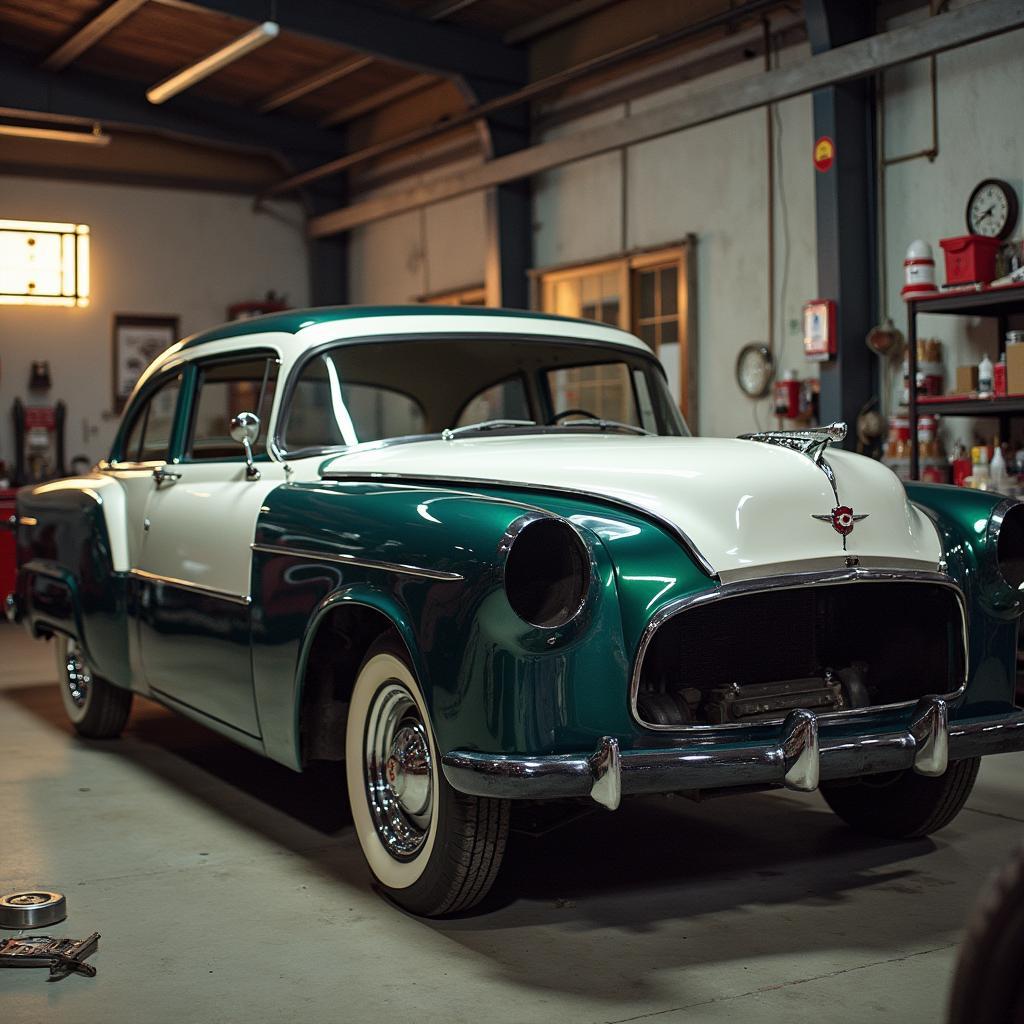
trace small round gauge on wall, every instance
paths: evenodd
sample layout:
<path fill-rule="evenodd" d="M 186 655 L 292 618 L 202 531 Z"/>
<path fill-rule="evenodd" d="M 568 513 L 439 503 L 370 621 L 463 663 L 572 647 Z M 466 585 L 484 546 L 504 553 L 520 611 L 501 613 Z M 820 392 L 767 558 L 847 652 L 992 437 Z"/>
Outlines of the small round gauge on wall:
<path fill-rule="evenodd" d="M 759 343 L 750 343 L 742 348 L 736 361 L 736 379 L 740 389 L 750 398 L 761 398 L 767 394 L 774 374 L 774 359 L 770 350 L 766 345 Z"/>
<path fill-rule="evenodd" d="M 991 178 L 981 181 L 972 192 L 967 205 L 966 218 L 968 231 L 972 234 L 1004 239 L 1008 237 L 1015 227 L 1018 215 L 1018 198 L 1012 186 L 1003 180 Z"/>

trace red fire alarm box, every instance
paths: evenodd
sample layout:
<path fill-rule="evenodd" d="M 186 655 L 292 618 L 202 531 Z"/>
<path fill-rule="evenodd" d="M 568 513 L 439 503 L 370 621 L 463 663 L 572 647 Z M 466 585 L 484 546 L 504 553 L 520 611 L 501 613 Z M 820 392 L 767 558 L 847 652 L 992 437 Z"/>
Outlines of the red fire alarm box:
<path fill-rule="evenodd" d="M 803 323 L 804 349 L 806 358 L 813 361 L 826 361 L 836 354 L 836 304 L 834 300 L 817 299 L 806 303 L 803 307 Z"/>
<path fill-rule="evenodd" d="M 946 268 L 946 285 L 970 285 L 978 282 L 987 283 L 995 278 L 995 259 L 1002 242 L 999 238 L 977 235 L 969 235 L 940 239 L 940 245 L 944 251 Z"/>

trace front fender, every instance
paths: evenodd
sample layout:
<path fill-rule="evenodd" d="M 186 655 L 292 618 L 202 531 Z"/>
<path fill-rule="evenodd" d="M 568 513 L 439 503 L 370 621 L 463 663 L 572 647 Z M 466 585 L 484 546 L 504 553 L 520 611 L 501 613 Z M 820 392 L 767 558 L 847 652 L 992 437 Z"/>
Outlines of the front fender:
<path fill-rule="evenodd" d="M 959 715 L 983 714 L 991 705 L 1013 704 L 1016 683 L 1017 622 L 1024 608 L 1020 593 L 1010 589 L 999 575 L 996 554 L 997 530 L 992 518 L 1006 499 L 994 493 L 951 486 L 909 483 L 907 487 L 908 497 L 932 519 L 942 544 L 946 571 L 960 586 L 967 600 L 969 636 L 969 670 L 967 690 Z"/>

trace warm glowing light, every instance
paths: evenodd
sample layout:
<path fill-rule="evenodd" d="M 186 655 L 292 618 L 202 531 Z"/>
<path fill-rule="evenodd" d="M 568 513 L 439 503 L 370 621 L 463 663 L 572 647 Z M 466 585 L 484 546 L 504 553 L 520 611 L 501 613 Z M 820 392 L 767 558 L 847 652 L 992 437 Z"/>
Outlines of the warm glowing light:
<path fill-rule="evenodd" d="M 0 304 L 78 306 L 88 305 L 89 293 L 89 226 L 62 222 L 0 220 Z"/>

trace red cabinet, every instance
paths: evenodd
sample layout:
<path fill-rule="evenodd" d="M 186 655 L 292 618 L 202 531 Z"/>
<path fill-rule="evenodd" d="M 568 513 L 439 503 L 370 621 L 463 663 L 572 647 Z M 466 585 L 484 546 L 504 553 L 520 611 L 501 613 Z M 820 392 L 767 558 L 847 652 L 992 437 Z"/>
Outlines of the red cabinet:
<path fill-rule="evenodd" d="M 8 528 L 8 520 L 16 511 L 15 497 L 17 489 L 0 489 L 0 600 L 14 590 L 16 571 L 16 549 L 14 532 Z"/>

